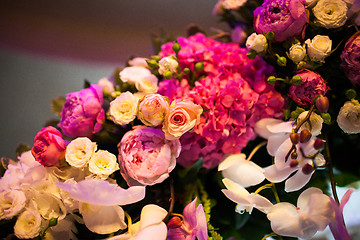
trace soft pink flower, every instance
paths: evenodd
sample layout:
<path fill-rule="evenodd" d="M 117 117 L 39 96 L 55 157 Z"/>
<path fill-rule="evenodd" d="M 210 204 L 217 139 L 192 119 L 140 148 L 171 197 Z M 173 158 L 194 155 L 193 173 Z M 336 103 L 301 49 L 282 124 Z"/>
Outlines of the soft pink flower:
<path fill-rule="evenodd" d="M 359 86 L 360 84 L 360 60 L 359 62 L 360 54 L 360 31 L 356 33 L 351 37 L 349 39 L 346 43 L 343 51 L 340 57 L 341 57 L 342 61 L 343 61 L 342 66 L 344 68 L 346 76 L 351 82 L 354 86 Z"/>
<path fill-rule="evenodd" d="M 153 185 L 164 181 L 169 175 L 169 174 L 174 168 L 176 164 L 176 159 L 179 155 L 181 148 L 179 140 L 172 140 L 172 141 L 165 139 L 165 133 L 160 129 L 155 129 L 150 127 L 138 126 L 124 135 L 118 146 L 119 150 L 119 154 L 118 158 L 120 167 L 121 174 L 127 182 L 129 186 L 140 185 Z"/>
<path fill-rule="evenodd" d="M 49 126 L 42 129 L 36 135 L 34 139 L 34 144 L 31 151 L 36 161 L 40 162 L 44 166 L 58 166 L 60 160 L 64 159 L 65 155 L 66 144 L 62 137 L 61 133 L 54 127 Z"/>
<path fill-rule="evenodd" d="M 196 202 L 197 198 L 196 198 L 184 208 L 183 214 L 184 220 L 181 226 L 174 228 L 169 228 L 168 233 L 167 240 L 192 240 L 196 238 L 199 240 L 208 240 L 207 227 L 207 223 L 205 215 L 202 204 L 199 204 L 197 208 L 195 209 Z"/>
<path fill-rule="evenodd" d="M 159 94 L 151 94 L 144 97 L 139 101 L 137 117 L 146 125 L 149 126 L 154 126 L 152 127 L 159 126 L 163 122 L 165 117 L 169 110 L 169 103 L 167 98 Z"/>
<path fill-rule="evenodd" d="M 317 73 L 306 69 L 299 70 L 296 74 L 302 78 L 302 83 L 299 85 L 293 85 L 290 87 L 288 96 L 298 104 L 301 105 L 310 105 L 313 101 L 318 95 L 325 95 L 328 89 L 328 88 L 323 78 Z"/>
<path fill-rule="evenodd" d="M 255 9 L 254 14 L 254 27 L 257 33 L 265 34 L 270 31 L 274 32 L 275 36 L 274 41 L 279 42 L 285 41 L 291 37 L 297 36 L 302 34 L 306 27 L 308 20 L 307 15 L 305 9 L 305 1 L 299 0 L 265 0 L 263 4 L 259 7 Z"/>
<path fill-rule="evenodd" d="M 103 100 L 103 93 L 101 87 L 95 84 L 91 84 L 90 88 L 83 89 L 78 92 L 69 93 L 66 98 L 66 101 L 63 107 L 61 115 L 61 120 L 59 126 L 65 135 L 72 138 L 79 137 L 91 137 L 95 133 L 101 130 L 102 124 L 105 119 L 105 113 L 102 108 Z"/>

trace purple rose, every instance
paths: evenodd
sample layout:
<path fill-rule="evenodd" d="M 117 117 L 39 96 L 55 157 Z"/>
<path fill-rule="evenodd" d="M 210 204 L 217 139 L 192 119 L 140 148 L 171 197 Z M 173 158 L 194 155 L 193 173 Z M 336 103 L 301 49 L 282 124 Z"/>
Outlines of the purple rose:
<path fill-rule="evenodd" d="M 67 94 L 66 101 L 62 109 L 61 116 L 61 120 L 58 126 L 60 127 L 64 134 L 71 138 L 80 137 L 91 137 L 92 135 L 100 130 L 105 118 L 105 114 L 102 108 L 103 100 L 103 95 L 101 87 L 95 84 L 91 84 L 90 88 L 83 89 L 78 92 L 74 92 Z"/>
<path fill-rule="evenodd" d="M 305 69 L 300 70 L 296 73 L 302 78 L 302 83 L 299 85 L 293 85 L 290 87 L 288 96 L 298 104 L 301 105 L 310 105 L 313 101 L 318 95 L 325 95 L 328 89 L 328 88 L 324 80 L 319 74 L 312 71 Z"/>
<path fill-rule="evenodd" d="M 342 66 L 348 79 L 349 79 L 354 86 L 359 85 L 360 85 L 360 60 L 359 62 L 360 56 L 360 31 L 356 33 L 351 37 L 349 39 L 346 43 L 343 51 L 340 57 L 341 57 L 342 61 L 343 61 Z"/>
<path fill-rule="evenodd" d="M 254 27 L 256 32 L 259 33 L 264 34 L 272 30 L 275 34 L 274 42 L 280 42 L 286 40 L 291 37 L 299 35 L 303 33 L 306 27 L 308 20 L 305 8 L 305 1 L 301 0 L 265 0 L 263 4 L 259 7 L 255 9 L 254 14 Z"/>
<path fill-rule="evenodd" d="M 126 133 L 119 144 L 119 154 L 118 158 L 120 167 L 121 174 L 128 184 L 129 186 L 144 185 L 153 185 L 161 182 L 168 178 L 170 172 L 175 168 L 176 160 L 180 153 L 181 147 L 179 140 L 169 140 L 165 139 L 165 133 L 160 129 L 150 128 L 152 127 L 136 126 L 133 130 Z"/>

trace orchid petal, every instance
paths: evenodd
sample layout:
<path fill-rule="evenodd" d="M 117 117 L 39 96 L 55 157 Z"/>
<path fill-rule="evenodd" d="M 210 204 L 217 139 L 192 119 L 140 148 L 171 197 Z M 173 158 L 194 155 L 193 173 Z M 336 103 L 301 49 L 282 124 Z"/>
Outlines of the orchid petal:
<path fill-rule="evenodd" d="M 292 147 L 292 143 L 289 137 L 279 146 L 279 147 L 274 156 L 274 161 L 275 165 L 279 168 L 281 168 L 285 166 L 287 160 L 286 157 L 287 156 L 289 151 Z"/>
<path fill-rule="evenodd" d="M 225 178 L 222 180 L 225 186 L 228 190 L 236 193 L 240 195 L 245 196 L 249 195 L 249 192 L 242 186 L 231 180 L 227 178 Z"/>
<path fill-rule="evenodd" d="M 274 133 L 269 130 L 269 126 L 270 126 L 281 123 L 282 121 L 278 119 L 270 118 L 264 118 L 256 122 L 254 129 L 257 134 L 266 139 L 267 139 Z"/>
<path fill-rule="evenodd" d="M 312 187 L 303 191 L 299 196 L 297 202 L 297 206 L 304 211 L 306 210 L 304 209 L 308 209 L 309 205 L 309 199 L 312 194 L 323 194 L 323 193 L 320 189 L 313 187 Z"/>
<path fill-rule="evenodd" d="M 158 206 L 153 204 L 149 204 L 149 205 L 144 206 L 141 212 L 140 221 L 140 229 L 146 228 L 152 225 L 161 223 L 167 214 L 167 211 L 164 209 Z"/>
<path fill-rule="evenodd" d="M 127 189 L 124 189 L 115 184 L 112 184 L 106 181 L 99 179 L 86 179 L 75 184 L 69 183 L 55 183 L 58 187 L 68 192 L 68 197 L 78 201 L 87 203 L 92 204 L 105 206 L 122 205 L 130 204 L 137 202 L 141 200 L 145 197 L 145 187 L 141 186 L 134 186 Z"/>
<path fill-rule="evenodd" d="M 280 146 L 288 139 L 289 139 L 289 134 L 274 134 L 268 138 L 267 149 L 268 153 L 272 156 L 276 156 L 275 155 Z"/>
<path fill-rule="evenodd" d="M 314 171 L 312 173 L 308 174 L 304 174 L 301 169 L 300 171 L 299 169 L 295 175 L 288 179 L 285 183 L 285 191 L 287 192 L 291 192 L 296 191 L 300 189 L 306 185 L 309 182 Z"/>
<path fill-rule="evenodd" d="M 145 239 L 150 240 L 166 240 L 167 236 L 167 227 L 165 223 L 162 222 L 151 226 L 146 227 L 146 228 L 141 230 L 133 239 L 134 240 L 141 240 Z"/>
<path fill-rule="evenodd" d="M 230 155 L 223 160 L 219 165 L 218 167 L 218 171 L 222 171 L 229 168 L 230 167 L 240 162 L 245 161 L 246 157 L 246 155 L 242 153 L 240 154 L 234 154 Z"/>
<path fill-rule="evenodd" d="M 207 227 L 207 223 L 205 213 L 202 205 L 201 204 L 197 207 L 196 211 L 196 215 L 197 225 L 195 229 L 196 229 L 196 235 L 198 240 L 207 240 L 208 238 L 208 236 L 207 231 L 208 233 Z"/>
<path fill-rule="evenodd" d="M 280 123 L 268 126 L 268 130 L 274 134 L 275 133 L 291 133 L 293 128 L 294 123 L 293 121 L 283 122 L 281 121 Z"/>
<path fill-rule="evenodd" d="M 266 214 L 268 211 L 273 205 L 268 199 L 260 195 L 256 194 L 250 194 L 248 198 L 250 198 L 249 199 L 253 205 L 253 207 L 254 207 L 263 212 Z"/>
<path fill-rule="evenodd" d="M 195 207 L 197 198 L 195 198 L 192 202 L 187 205 L 186 206 L 183 211 L 184 219 L 185 217 L 186 221 L 190 226 L 190 228 L 195 228 L 197 223 L 197 219 L 195 213 Z"/>
<path fill-rule="evenodd" d="M 272 165 L 270 166 L 265 168 L 264 170 L 265 170 L 264 174 L 267 180 L 268 180 L 271 182 L 276 182 L 274 183 L 281 182 L 287 178 L 292 173 L 298 169 L 296 167 L 292 168 L 289 166 L 288 165 L 283 168 L 280 169 L 275 166 L 276 165 Z"/>
<path fill-rule="evenodd" d="M 224 193 L 227 198 L 228 198 L 232 201 L 239 204 L 240 205 L 245 207 L 246 206 L 250 206 L 251 204 L 250 200 L 246 198 L 248 197 L 233 192 L 226 189 L 225 189 L 220 190 Z"/>

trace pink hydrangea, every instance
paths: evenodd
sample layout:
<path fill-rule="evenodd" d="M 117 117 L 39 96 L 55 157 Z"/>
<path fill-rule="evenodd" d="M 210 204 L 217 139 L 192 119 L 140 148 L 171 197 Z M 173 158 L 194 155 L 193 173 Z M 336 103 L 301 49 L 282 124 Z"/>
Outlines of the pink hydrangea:
<path fill-rule="evenodd" d="M 101 130 L 102 125 L 105 120 L 105 113 L 102 107 L 103 101 L 103 97 L 102 88 L 95 84 L 91 84 L 90 88 L 83 89 L 77 92 L 73 92 L 68 94 L 64 105 L 61 114 L 61 119 L 59 125 L 63 133 L 69 137 L 73 138 L 78 137 L 91 137 L 95 133 Z"/>
<path fill-rule="evenodd" d="M 356 33 L 351 37 L 349 39 L 346 43 L 343 51 L 340 57 L 341 57 L 342 61 L 343 61 L 342 66 L 348 79 L 349 79 L 354 86 L 360 86 L 360 60 L 359 62 L 360 54 L 360 31 Z"/>
<path fill-rule="evenodd" d="M 152 185 L 160 183 L 166 179 L 171 171 L 175 168 L 176 163 L 176 159 L 179 155 L 181 148 L 179 140 L 166 140 L 164 132 L 160 129 L 156 129 L 151 127 L 139 126 L 127 132 L 123 137 L 118 146 L 119 150 L 119 154 L 118 158 L 120 167 L 121 174 L 128 184 L 129 186 L 144 185 Z"/>
<path fill-rule="evenodd" d="M 200 74 L 204 76 L 194 83 L 194 87 L 190 88 L 189 84 L 172 79 L 161 82 L 159 88 L 159 93 L 173 99 L 178 98 L 189 99 L 203 108 L 204 112 L 200 118 L 200 123 L 195 127 L 194 131 L 185 133 L 180 139 L 182 146 L 182 150 L 177 162 L 184 167 L 188 167 L 194 164 L 199 158 L 203 158 L 205 168 L 212 168 L 218 165 L 225 153 L 240 153 L 249 141 L 255 138 L 253 127 L 256 121 L 265 117 L 281 117 L 284 100 L 279 93 L 275 91 L 273 87 L 266 82 L 267 77 L 274 74 L 272 66 L 266 64 L 264 60 L 257 57 L 251 61 L 246 55 L 247 49 L 240 48 L 237 44 L 218 42 L 199 33 L 188 38 L 179 38 L 178 41 L 181 46 L 179 57 L 180 66 L 192 69 L 197 62 L 204 62 L 204 71 Z M 161 57 L 173 54 L 172 48 L 173 42 L 162 45 Z"/>
<path fill-rule="evenodd" d="M 318 73 L 311 71 L 307 69 L 302 69 L 295 74 L 299 75 L 302 79 L 302 83 L 299 85 L 292 85 L 289 89 L 289 91 L 288 96 L 298 104 L 301 105 L 310 105 L 313 101 L 318 95 L 325 95 L 328 89 L 327 85 L 322 77 Z"/>

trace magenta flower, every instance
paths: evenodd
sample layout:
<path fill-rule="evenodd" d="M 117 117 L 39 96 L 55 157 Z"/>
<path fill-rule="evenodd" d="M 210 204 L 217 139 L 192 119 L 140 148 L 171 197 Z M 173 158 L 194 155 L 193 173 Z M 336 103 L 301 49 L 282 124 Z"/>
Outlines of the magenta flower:
<path fill-rule="evenodd" d="M 356 33 L 351 37 L 349 39 L 346 43 L 343 51 L 340 57 L 341 57 L 342 61 L 343 61 L 342 66 L 348 79 L 349 79 L 354 86 L 358 85 L 359 87 L 360 83 L 360 60 L 359 62 L 360 54 L 360 31 Z"/>
<path fill-rule="evenodd" d="M 64 105 L 61 114 L 61 120 L 58 126 L 60 127 L 64 134 L 71 138 L 80 137 L 91 137 L 95 133 L 101 130 L 101 127 L 105 119 L 105 113 L 102 108 L 103 100 L 103 95 L 101 87 L 95 84 L 91 84 L 90 88 L 83 89 L 78 92 L 73 92 L 68 94 Z"/>
<path fill-rule="evenodd" d="M 301 0 L 265 0 L 263 4 L 259 7 L 255 9 L 254 14 L 254 27 L 257 33 L 265 34 L 270 31 L 274 32 L 275 36 L 274 41 L 279 42 L 284 41 L 292 37 L 297 36 L 303 34 L 307 24 L 308 20 L 307 15 L 305 9 L 305 1 Z"/>
<path fill-rule="evenodd" d="M 184 220 L 180 226 L 175 228 L 169 228 L 168 233 L 167 240 L 195 240 L 196 237 L 199 240 L 208 240 L 207 227 L 207 223 L 205 215 L 202 204 L 201 204 L 195 209 L 196 202 L 197 198 L 196 198 L 184 208 L 183 214 Z"/>
<path fill-rule="evenodd" d="M 168 178 L 169 174 L 174 168 L 176 164 L 176 159 L 179 155 L 181 148 L 179 140 L 169 140 L 165 139 L 165 133 L 160 129 L 151 128 L 151 127 L 138 126 L 124 135 L 118 146 L 119 150 L 119 154 L 118 158 L 120 167 L 121 174 L 128 184 L 129 186 L 144 185 L 153 185 L 161 182 Z"/>
<path fill-rule="evenodd" d="M 31 150 L 32 155 L 34 156 L 35 160 L 42 164 L 44 166 L 59 166 L 59 161 L 65 157 L 65 152 L 66 146 L 65 142 L 62 137 L 61 133 L 55 128 L 51 126 L 49 126 L 42 129 L 36 135 L 34 139 L 34 144 Z"/>
<path fill-rule="evenodd" d="M 299 85 L 293 85 L 290 87 L 288 96 L 298 104 L 301 105 L 310 105 L 313 101 L 318 95 L 325 95 L 328 89 L 328 88 L 323 78 L 317 73 L 306 69 L 301 70 L 296 73 L 302 78 L 302 83 Z"/>
<path fill-rule="evenodd" d="M 334 199 L 330 198 L 331 203 L 335 213 L 335 218 L 330 222 L 329 226 L 332 233 L 335 239 L 340 240 L 350 240 L 352 239 L 346 228 L 344 221 L 343 213 L 343 209 L 345 205 L 349 200 L 351 195 L 354 191 L 354 189 L 349 189 L 344 195 L 341 200 L 341 201 L 340 205 L 337 204 Z"/>

